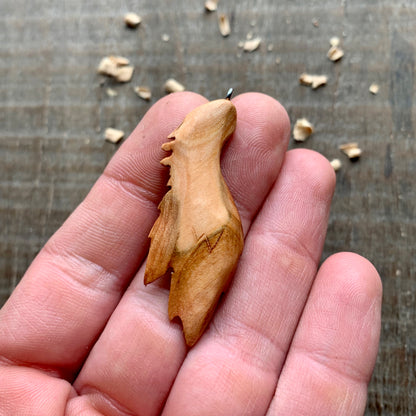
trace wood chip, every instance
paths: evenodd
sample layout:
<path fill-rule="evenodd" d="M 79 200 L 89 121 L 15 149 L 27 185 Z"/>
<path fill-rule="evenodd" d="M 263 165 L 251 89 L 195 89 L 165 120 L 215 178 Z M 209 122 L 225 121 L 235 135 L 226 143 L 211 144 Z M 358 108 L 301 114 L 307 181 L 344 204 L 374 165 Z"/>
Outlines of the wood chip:
<path fill-rule="evenodd" d="M 213 12 L 217 10 L 218 2 L 218 0 L 209 0 L 205 1 L 205 10 L 209 12 Z"/>
<path fill-rule="evenodd" d="M 330 163 L 334 170 L 334 171 L 338 171 L 342 166 L 342 164 L 340 160 L 336 158 L 332 160 L 331 159 Z"/>
<path fill-rule="evenodd" d="M 136 28 L 140 24 L 142 20 L 140 16 L 135 13 L 131 12 L 126 14 L 125 13 L 124 20 L 125 24 L 129 27 L 132 28 Z"/>
<path fill-rule="evenodd" d="M 228 17 L 224 14 L 220 14 L 219 17 L 218 23 L 220 32 L 223 37 L 226 37 L 230 35 L 231 31 L 230 25 Z"/>
<path fill-rule="evenodd" d="M 113 89 L 109 88 L 106 89 L 106 94 L 110 97 L 114 97 L 118 95 L 117 91 Z"/>
<path fill-rule="evenodd" d="M 105 139 L 106 140 L 113 143 L 118 143 L 124 136 L 124 132 L 121 130 L 116 129 L 112 128 L 107 128 L 104 135 Z"/>
<path fill-rule="evenodd" d="M 330 38 L 330 45 L 334 47 L 339 46 L 340 44 L 340 38 L 335 36 Z"/>
<path fill-rule="evenodd" d="M 252 52 L 256 50 L 260 45 L 262 40 L 260 37 L 256 37 L 256 38 L 250 40 L 246 40 L 244 43 L 243 48 L 245 52 Z"/>
<path fill-rule="evenodd" d="M 344 51 L 338 46 L 331 46 L 327 54 L 328 58 L 332 61 L 335 62 L 341 59 L 344 55 Z"/>
<path fill-rule="evenodd" d="M 358 147 L 358 143 L 354 142 L 349 142 L 351 143 L 346 143 L 339 146 L 339 149 L 345 153 L 348 157 L 350 159 L 357 159 L 361 156 L 362 152 L 362 150 Z"/>
<path fill-rule="evenodd" d="M 129 65 L 130 61 L 126 58 L 119 56 L 109 56 L 105 57 L 101 60 L 97 70 L 101 74 L 109 76 L 114 78 L 120 82 L 128 82 L 132 78 L 134 67 Z"/>
<path fill-rule="evenodd" d="M 314 129 L 312 124 L 305 118 L 301 118 L 296 121 L 293 131 L 293 136 L 295 140 L 295 141 L 302 142 L 304 141 L 313 133 Z"/>
<path fill-rule="evenodd" d="M 281 58 L 280 57 L 276 57 L 275 61 L 276 65 L 280 65 L 281 63 Z"/>
<path fill-rule="evenodd" d="M 317 28 L 318 28 L 320 24 L 319 25 L 319 20 L 315 18 L 313 18 L 312 21 L 313 26 Z"/>
<path fill-rule="evenodd" d="M 165 91 L 168 93 L 178 92 L 185 91 L 185 87 L 180 83 L 174 79 L 172 78 L 170 79 L 169 79 L 165 82 L 164 87 Z"/>
<path fill-rule="evenodd" d="M 299 78 L 299 82 L 303 85 L 310 86 L 313 88 L 311 89 L 317 89 L 317 88 L 326 84 L 329 78 L 325 75 L 315 75 L 304 73 L 302 74 L 301 74 Z"/>
<path fill-rule="evenodd" d="M 379 85 L 375 83 L 372 83 L 369 88 L 370 93 L 372 93 L 374 95 L 378 94 L 379 90 Z"/>
<path fill-rule="evenodd" d="M 97 69 L 98 73 L 110 76 L 115 76 L 119 67 L 123 65 L 124 62 L 122 57 L 108 56 L 109 57 L 105 57 L 101 60 Z M 122 64 L 119 63 L 119 60 L 121 60 Z M 126 65 L 129 63 L 127 59 L 127 63 Z"/>
<path fill-rule="evenodd" d="M 169 42 L 170 38 L 171 37 L 167 34 L 166 33 L 162 34 L 162 38 L 161 36 L 162 41 L 167 42 Z"/>
<path fill-rule="evenodd" d="M 144 100 L 150 101 L 149 100 L 151 99 L 152 95 L 150 88 L 146 86 L 137 86 L 133 88 L 135 89 L 134 90 L 137 95 Z"/>
<path fill-rule="evenodd" d="M 133 75 L 134 69 L 134 67 L 132 66 L 125 66 L 120 68 L 119 68 L 115 78 L 118 82 L 122 82 L 122 83 L 130 81 Z"/>

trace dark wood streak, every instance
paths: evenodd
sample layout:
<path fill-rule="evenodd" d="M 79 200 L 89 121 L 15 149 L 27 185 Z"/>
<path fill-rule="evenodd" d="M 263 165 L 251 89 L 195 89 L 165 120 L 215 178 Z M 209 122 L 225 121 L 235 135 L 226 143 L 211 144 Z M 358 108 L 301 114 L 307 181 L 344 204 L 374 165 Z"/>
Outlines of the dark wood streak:
<path fill-rule="evenodd" d="M 415 58 L 414 43 L 407 41 L 396 29 L 392 35 L 391 52 L 391 71 L 390 102 L 392 109 L 392 114 L 394 125 L 394 133 L 400 135 L 405 134 L 414 138 L 414 133 L 412 119 L 412 106 L 414 91 L 414 78 Z"/>

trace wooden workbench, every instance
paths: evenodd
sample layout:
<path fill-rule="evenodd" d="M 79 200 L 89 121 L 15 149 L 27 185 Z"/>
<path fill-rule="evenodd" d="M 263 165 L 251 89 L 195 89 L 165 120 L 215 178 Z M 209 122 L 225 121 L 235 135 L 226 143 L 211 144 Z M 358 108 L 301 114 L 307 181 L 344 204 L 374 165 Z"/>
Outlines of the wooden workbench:
<path fill-rule="evenodd" d="M 103 140 L 103 130 L 110 125 L 129 133 L 152 103 L 165 94 L 162 85 L 167 78 L 174 77 L 185 86 L 212 99 L 222 97 L 231 85 L 237 93 L 256 90 L 275 96 L 286 107 L 293 123 L 298 117 L 307 117 L 315 126 L 315 134 L 303 144 L 291 143 L 290 147 L 305 147 L 317 150 L 329 158 L 339 157 L 344 165 L 339 172 L 323 258 L 340 250 L 356 251 L 370 259 L 381 273 L 384 289 L 383 319 L 380 352 L 369 392 L 367 415 L 416 415 L 416 221 L 416 169 L 414 83 L 416 20 L 415 1 L 316 0 L 308 2 L 300 0 L 219 1 L 219 10 L 230 16 L 232 32 L 226 39 L 219 34 L 216 14 L 204 13 L 202 0 L 93 1 L 1 0 L 0 8 L 0 305 L 5 301 L 40 248 L 83 198 L 118 147 Z M 135 67 L 133 82 L 121 85 L 96 74 L 96 68 L 101 58 L 111 53 L 128 57 Z M 315 91 L 298 83 L 298 76 L 304 72 L 328 74 L 328 85 Z M 356 140 L 364 152 L 361 159 L 352 164 L 338 149 L 339 144 Z M 329 38 L 337 35 L 346 54 L 339 63 L 328 61 Z M 250 34 L 262 37 L 260 49 L 244 54 L 238 44 Z M 126 29 L 123 22 L 123 13 L 135 10 L 144 20 L 137 30 Z M 136 97 L 132 85 L 144 84 L 152 87 L 153 97 L 150 104 Z M 370 94 L 368 88 L 375 81 L 381 88 L 377 95 Z M 118 94 L 112 98 L 106 92 L 110 87 Z"/>

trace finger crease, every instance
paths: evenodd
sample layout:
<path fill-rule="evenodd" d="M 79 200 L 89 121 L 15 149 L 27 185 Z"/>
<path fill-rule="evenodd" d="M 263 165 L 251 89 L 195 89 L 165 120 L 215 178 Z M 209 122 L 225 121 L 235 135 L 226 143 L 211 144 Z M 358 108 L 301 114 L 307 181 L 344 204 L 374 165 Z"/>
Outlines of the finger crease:
<path fill-rule="evenodd" d="M 142 185 L 130 179 L 123 179 L 115 176 L 105 171 L 101 177 L 105 180 L 107 184 L 120 190 L 128 196 L 133 198 L 140 203 L 146 207 L 154 209 L 156 205 L 160 202 L 161 198 L 161 194 L 150 190 Z"/>
<path fill-rule="evenodd" d="M 45 253 L 49 258 L 49 262 L 73 282 L 83 287 L 91 290 L 98 291 L 108 294 L 113 294 L 119 291 L 123 283 L 120 275 L 105 268 L 101 265 L 83 256 L 72 253 L 65 252 L 64 250 L 56 250 L 49 242 L 44 249 Z"/>
<path fill-rule="evenodd" d="M 219 344 L 224 348 L 232 352 L 244 363 L 259 370 L 275 374 L 279 371 L 278 364 L 281 360 L 278 359 L 279 356 L 285 357 L 286 353 L 286 349 L 279 343 L 277 338 L 266 334 L 257 327 L 241 321 L 240 320 L 231 333 L 229 326 L 226 331 L 222 330 L 218 337 Z M 236 342 L 230 342 L 233 337 Z M 216 333 L 220 333 L 217 329 Z"/>
<path fill-rule="evenodd" d="M 94 396 L 100 397 L 104 402 L 107 409 L 111 409 L 113 412 L 110 414 L 114 414 L 114 408 L 117 412 L 117 415 L 122 416 L 135 416 L 136 413 L 128 409 L 117 400 L 115 398 L 93 386 L 89 385 L 84 385 L 80 391 L 75 390 L 78 396 L 82 396 L 90 400 L 91 405 L 93 406 L 95 401 Z M 102 408 L 102 406 L 99 407 Z"/>
<path fill-rule="evenodd" d="M 340 376 L 355 383 L 361 384 L 366 382 L 367 376 L 358 368 L 353 368 L 351 365 L 351 361 L 349 360 L 342 359 L 338 357 L 328 357 L 325 352 L 321 352 L 317 350 L 312 351 L 296 346 L 296 351 L 293 352 L 293 354 L 304 356 L 306 361 L 308 360 L 330 371 L 335 373 Z M 348 372 L 345 370 L 349 370 Z"/>

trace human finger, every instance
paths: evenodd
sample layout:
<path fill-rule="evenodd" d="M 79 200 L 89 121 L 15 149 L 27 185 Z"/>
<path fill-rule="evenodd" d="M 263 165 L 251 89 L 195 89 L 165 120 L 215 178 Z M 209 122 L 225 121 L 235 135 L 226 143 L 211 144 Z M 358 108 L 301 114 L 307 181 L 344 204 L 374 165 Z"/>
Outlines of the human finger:
<path fill-rule="evenodd" d="M 380 332 L 382 287 L 378 273 L 367 260 L 353 253 L 339 253 L 327 259 L 319 271 L 295 335 L 268 413 L 271 416 L 295 414 L 350 416 L 364 414 L 367 395 L 367 386 L 373 370 L 377 353 Z"/>

